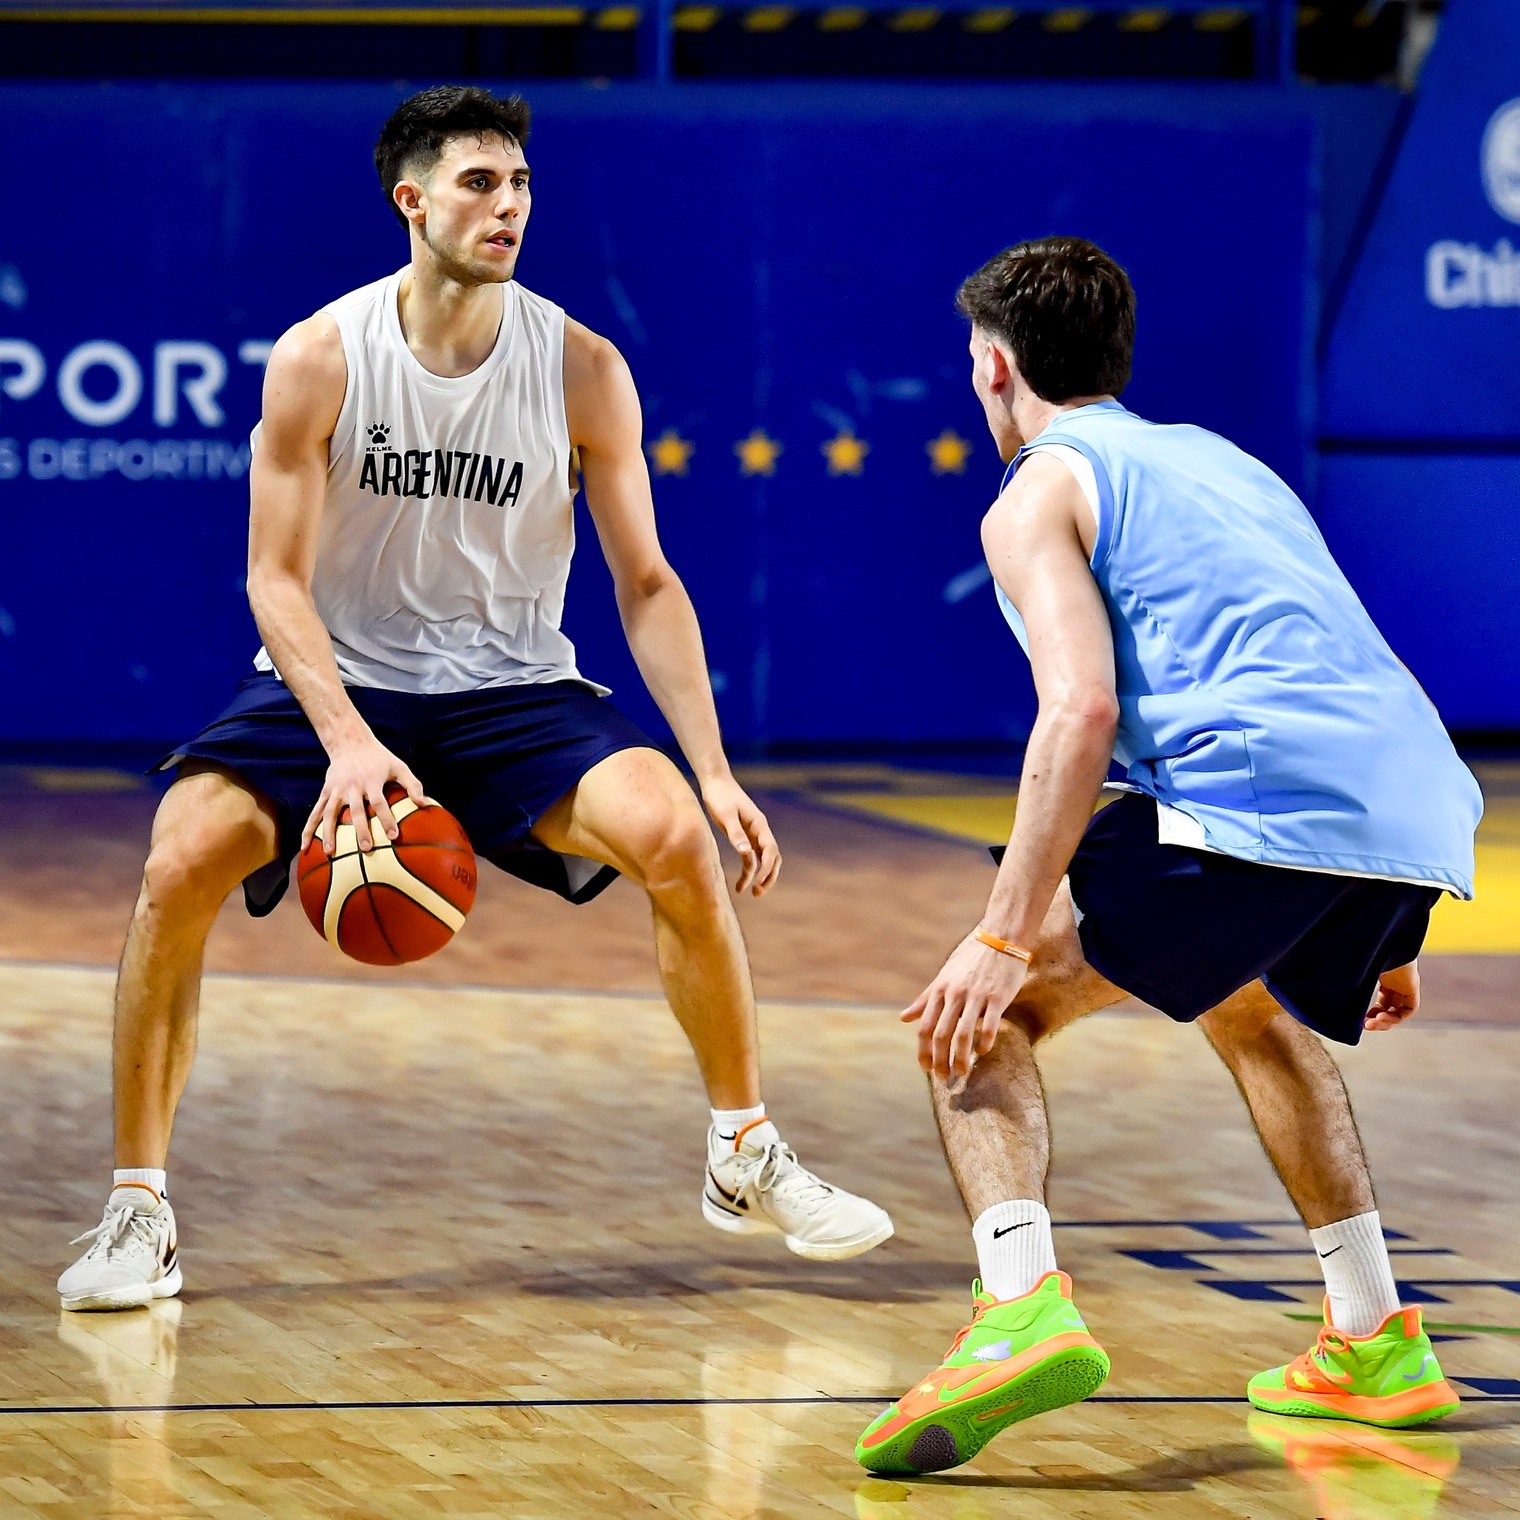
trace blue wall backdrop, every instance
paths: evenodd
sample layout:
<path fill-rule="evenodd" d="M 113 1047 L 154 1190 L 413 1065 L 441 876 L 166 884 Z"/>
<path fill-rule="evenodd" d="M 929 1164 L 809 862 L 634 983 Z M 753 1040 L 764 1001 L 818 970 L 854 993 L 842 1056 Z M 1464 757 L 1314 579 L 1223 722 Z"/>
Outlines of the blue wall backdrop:
<path fill-rule="evenodd" d="M 1504 0 L 1452 0 L 1394 171 L 1334 330 L 1324 377 L 1323 431 L 1333 439 L 1475 443 L 1520 440 L 1520 125 L 1520 7 Z"/>
<path fill-rule="evenodd" d="M 1520 729 L 1520 251 L 1520 7 L 1507 0 L 1450 0 L 1393 173 L 1331 334 L 1323 380 L 1324 466 L 1317 509 L 1328 538 L 1399 653 L 1432 692 L 1449 726 L 1471 730 Z"/>
<path fill-rule="evenodd" d="M 1129 405 L 1161 420 L 1195 420 L 1229 435 L 1314 497 L 1319 298 L 1355 241 L 1357 214 L 1398 105 L 1380 92 L 1232 88 L 666 88 L 535 87 L 535 205 L 519 275 L 624 348 L 644 394 L 663 536 L 702 613 L 721 716 L 733 743 L 978 742 L 1021 737 L 1033 710 L 1026 672 L 978 571 L 977 522 L 1000 474 L 966 378 L 965 332 L 950 303 L 958 279 L 1006 242 L 1056 230 L 1094 237 L 1130 267 L 1141 298 L 1141 332 Z M 291 321 L 403 262 L 406 249 L 367 164 L 374 130 L 403 91 L 399 86 L 13 86 L 0 95 L 0 168 L 27 188 L 28 213 L 0 229 L 0 744 L 143 744 L 180 737 L 219 709 L 257 644 L 243 598 L 247 449 L 267 344 Z M 654 721 L 616 626 L 606 574 L 586 529 L 566 619 L 587 673 L 609 682 L 636 717 Z M 1321 486 L 1350 504 L 1335 518 L 1354 579 L 1367 555 L 1356 513 L 1386 513 L 1387 479 L 1334 461 Z M 1440 701 L 1468 687 L 1444 664 L 1464 625 L 1458 609 L 1454 635 L 1410 661 Z M 43 120 L 68 174 L 38 178 L 28 134 Z M 1513 629 L 1503 599 L 1492 595 L 1487 634 Z M 1513 692 L 1506 712 L 1474 698 L 1491 723 L 1520 724 Z"/>

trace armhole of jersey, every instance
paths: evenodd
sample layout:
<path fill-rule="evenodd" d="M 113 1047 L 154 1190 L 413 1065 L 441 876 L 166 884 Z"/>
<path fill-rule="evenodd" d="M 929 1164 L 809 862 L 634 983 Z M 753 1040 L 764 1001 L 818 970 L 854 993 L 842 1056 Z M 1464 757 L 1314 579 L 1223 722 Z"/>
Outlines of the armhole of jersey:
<path fill-rule="evenodd" d="M 1102 518 L 1095 472 L 1085 455 L 1065 444 L 1056 442 L 1046 443 L 1037 442 L 1026 451 L 1030 454 L 1047 453 L 1061 461 L 1074 476 L 1088 506 L 1094 526 L 1095 544 L 1101 528 Z M 1075 454 L 1080 464 L 1086 468 L 1085 477 L 1065 454 Z"/>
<path fill-rule="evenodd" d="M 574 457 L 569 428 L 567 390 L 565 380 L 566 346 L 566 314 L 563 308 L 545 301 L 545 313 L 547 317 L 549 356 L 544 369 L 556 391 L 549 399 L 549 413 L 558 423 L 564 463 L 563 478 L 570 480 Z"/>
<path fill-rule="evenodd" d="M 1107 470 L 1098 456 L 1086 443 L 1071 435 L 1058 434 L 1047 439 L 1043 437 L 1020 455 L 1020 460 L 1028 453 L 1041 451 L 1042 446 L 1069 448 L 1081 455 L 1091 466 L 1097 495 L 1096 510 L 1097 519 L 1094 546 L 1089 562 L 1092 569 L 1096 572 L 1108 559 L 1117 528 L 1115 500 Z"/>
<path fill-rule="evenodd" d="M 332 307 L 323 309 L 336 323 L 345 360 L 345 388 L 344 395 L 329 443 L 329 468 L 352 442 L 356 431 L 354 394 L 355 388 L 353 381 L 356 372 L 355 355 L 356 339 L 343 315 Z"/>

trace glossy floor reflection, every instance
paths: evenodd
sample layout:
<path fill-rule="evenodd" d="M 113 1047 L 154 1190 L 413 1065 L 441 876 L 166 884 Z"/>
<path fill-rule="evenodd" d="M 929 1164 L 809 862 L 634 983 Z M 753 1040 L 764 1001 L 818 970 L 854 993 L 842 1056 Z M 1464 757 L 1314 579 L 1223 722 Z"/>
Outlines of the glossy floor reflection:
<path fill-rule="evenodd" d="M 1447 1484 L 1461 1463 L 1462 1449 L 1458 1437 L 1438 1427 L 1401 1433 L 1326 1421 L 1298 1420 L 1254 1411 L 1247 1419 L 1247 1431 L 1258 1446 L 1279 1458 L 1304 1483 L 1312 1496 L 1315 1512 L 1323 1520 L 1425 1520 L 1438 1514 Z"/>
<path fill-rule="evenodd" d="M 202 1055 L 184 1111 L 173 1181 L 187 1284 L 183 1299 L 120 1315 L 59 1316 L 52 1280 L 97 1208 L 107 1140 L 108 971 L 0 964 L 0 1103 L 7 1161 L 0 1193 L 0 1517 L 240 1517 L 675 1516 L 683 1520 L 783 1520 L 829 1514 L 907 1520 L 1135 1516 L 1315 1520 L 1505 1515 L 1520 1512 L 1520 1407 L 1512 1399 L 1520 1294 L 1512 1266 L 1520 1138 L 1506 1122 L 1516 1034 L 1506 1027 L 1448 1027 L 1373 1040 L 1348 1063 L 1353 1094 L 1381 1169 L 1397 1274 L 1442 1331 L 1441 1358 L 1468 1401 L 1451 1423 L 1410 1436 L 1252 1416 L 1239 1395 L 1249 1373 L 1304 1349 L 1318 1292 L 1312 1258 L 1251 1136 L 1231 1083 L 1195 1032 L 1131 1014 L 1099 1017 L 1052 1043 L 1046 1069 L 1059 1147 L 1053 1186 L 1060 1256 L 1115 1367 L 1099 1398 L 1008 1431 L 965 1470 L 904 1484 L 869 1478 L 850 1459 L 853 1437 L 874 1411 L 936 1361 L 965 1314 L 972 1258 L 904 1033 L 884 1006 L 772 1005 L 764 1010 L 769 1101 L 802 1154 L 894 1210 L 899 1236 L 857 1262 L 808 1265 L 768 1241 L 733 1241 L 706 1228 L 697 1211 L 704 1112 L 678 1030 L 655 999 L 216 976 L 207 981 Z"/>

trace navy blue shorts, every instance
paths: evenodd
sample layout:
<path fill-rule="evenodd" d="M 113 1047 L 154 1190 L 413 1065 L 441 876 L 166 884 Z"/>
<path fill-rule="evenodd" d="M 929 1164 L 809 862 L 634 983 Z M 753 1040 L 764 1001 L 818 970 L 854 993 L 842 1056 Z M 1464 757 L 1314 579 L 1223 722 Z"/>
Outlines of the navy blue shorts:
<path fill-rule="evenodd" d="M 378 740 L 412 769 L 428 793 L 461 822 L 477 854 L 510 873 L 578 904 L 591 900 L 619 874 L 601 863 L 551 852 L 530 836 L 533 823 L 600 761 L 621 750 L 658 746 L 609 702 L 575 681 L 561 681 L 446 694 L 419 694 L 350 687 L 348 694 Z M 321 792 L 330 759 L 297 701 L 276 674 L 255 671 L 242 681 L 231 704 L 211 725 L 159 763 L 160 771 L 193 759 L 212 761 L 233 772 L 274 806 L 278 816 L 280 857 L 244 881 L 248 912 L 258 917 L 271 912 L 285 892 L 302 829 Z"/>
<path fill-rule="evenodd" d="M 1254 980 L 1261 979 L 1273 997 L 1302 1023 L 1330 1040 L 1356 1045 L 1381 972 L 1408 963 L 1419 954 L 1440 889 L 1242 861 L 1225 855 L 1158 842 L 1157 806 L 1150 796 L 1128 793 L 1096 813 L 1068 869 L 1085 959 L 1106 979 L 1178 1021 L 1192 1021 Z"/>

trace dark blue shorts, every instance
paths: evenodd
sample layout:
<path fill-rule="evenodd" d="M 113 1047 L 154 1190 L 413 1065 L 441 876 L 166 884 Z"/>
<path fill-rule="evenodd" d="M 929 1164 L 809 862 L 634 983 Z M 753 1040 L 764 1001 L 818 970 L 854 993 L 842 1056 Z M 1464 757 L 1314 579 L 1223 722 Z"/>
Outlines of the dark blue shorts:
<path fill-rule="evenodd" d="M 477 854 L 516 876 L 579 904 L 590 900 L 614 880 L 618 872 L 599 863 L 550 851 L 530 836 L 532 825 L 597 763 L 620 750 L 658 746 L 605 699 L 572 680 L 450 694 L 419 694 L 350 687 L 347 693 L 380 742 L 411 767 L 429 795 L 459 818 Z M 160 763 L 160 771 L 192 758 L 215 762 L 231 771 L 275 806 L 279 827 L 279 858 L 244 881 L 245 902 L 255 917 L 269 913 L 284 895 L 304 824 L 320 794 L 330 759 L 297 701 L 274 673 L 254 672 L 242 681 L 231 704 L 211 725 Z"/>
<path fill-rule="evenodd" d="M 1274 998 L 1302 1023 L 1330 1040 L 1356 1045 L 1381 972 L 1417 958 L 1440 889 L 1251 862 L 1158 841 L 1157 807 L 1151 796 L 1128 793 L 1095 815 L 1068 869 L 1072 897 L 1081 915 L 1079 933 L 1087 962 L 1111 982 L 1178 1021 L 1192 1021 L 1249 983 L 1260 978 Z"/>

